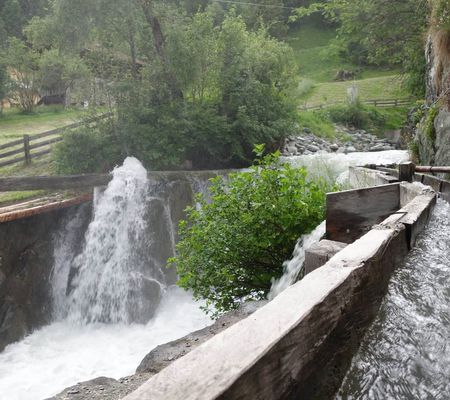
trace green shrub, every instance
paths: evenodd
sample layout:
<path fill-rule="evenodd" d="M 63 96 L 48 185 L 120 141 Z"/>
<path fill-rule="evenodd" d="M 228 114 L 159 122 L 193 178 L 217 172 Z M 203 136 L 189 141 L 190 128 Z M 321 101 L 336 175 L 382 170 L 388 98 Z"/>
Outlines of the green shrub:
<path fill-rule="evenodd" d="M 438 105 L 434 104 L 429 109 L 426 118 L 424 122 L 423 131 L 428 138 L 434 143 L 436 136 L 436 132 L 434 124 L 436 118 L 438 114 L 440 109 L 439 109 Z"/>
<path fill-rule="evenodd" d="M 56 145 L 53 153 L 55 169 L 58 174 L 75 174 L 99 172 L 105 172 L 109 171 L 117 164 L 122 163 L 122 155 L 115 139 L 109 133 L 105 133 L 105 129 L 102 125 L 94 129 L 86 127 L 82 127 L 76 130 L 64 133 L 63 141 Z"/>
<path fill-rule="evenodd" d="M 175 264 L 180 278 L 178 284 L 185 289 L 192 289 L 195 299 L 206 299 L 206 310 L 218 314 L 236 307 L 242 298 L 264 299 L 270 290 L 272 278 L 280 278 L 283 270 L 282 263 L 290 258 L 296 242 L 300 236 L 313 230 L 324 218 L 326 192 L 332 189 L 331 185 L 320 179 L 308 182 L 306 170 L 294 168 L 280 161 L 279 154 L 275 153 L 264 158 L 246 172 L 233 173 L 226 178 L 218 177 L 213 179 L 210 187 L 211 201 L 207 202 L 204 196 L 198 194 L 197 201 L 202 207 L 191 207 L 187 209 L 187 220 L 180 224 L 180 240 L 177 246 L 177 256 L 169 261 L 171 265 Z"/>

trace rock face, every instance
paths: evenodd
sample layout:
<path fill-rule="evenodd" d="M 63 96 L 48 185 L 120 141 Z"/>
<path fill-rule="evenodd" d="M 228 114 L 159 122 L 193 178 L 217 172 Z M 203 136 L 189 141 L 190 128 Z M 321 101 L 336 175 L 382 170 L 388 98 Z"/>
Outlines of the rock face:
<path fill-rule="evenodd" d="M 47 323 L 51 317 L 50 276 L 53 265 L 53 235 L 59 229 L 76 213 L 80 211 L 86 227 L 90 219 L 91 209 L 91 203 L 86 204 L 30 217 L 0 224 L 0 351 L 8 344 L 20 339 L 33 330 Z"/>
<path fill-rule="evenodd" d="M 448 93 L 450 89 L 449 85 L 450 71 L 449 54 L 438 54 L 443 49 L 436 45 L 442 39 L 442 35 L 449 34 L 444 32 L 435 32 L 429 35 L 426 45 L 425 53 L 427 62 L 426 75 L 426 95 L 427 105 L 430 106 L 436 103 L 440 109 L 434 121 L 435 135 L 432 137 L 424 131 L 428 116 L 426 115 L 416 131 L 415 138 L 418 148 L 421 165 L 431 165 L 446 166 L 450 165 L 450 97 Z"/>
<path fill-rule="evenodd" d="M 294 136 L 289 136 L 286 140 L 281 153 L 286 156 L 292 156 L 307 155 L 325 153 L 345 153 L 375 151 L 393 150 L 402 146 L 399 132 L 389 132 L 389 138 L 380 138 L 363 130 L 350 129 L 344 126 L 336 125 L 337 138 L 331 141 L 314 135 L 309 128 L 305 128 L 302 134 Z"/>
<path fill-rule="evenodd" d="M 145 356 L 136 370 L 136 374 L 116 380 L 111 378 L 101 377 L 85 382 L 78 383 L 78 384 L 68 388 L 48 400 L 119 400 L 135 390 L 153 375 L 159 372 L 177 359 L 187 354 L 191 351 L 217 334 L 250 315 L 258 309 L 267 303 L 267 301 L 258 301 L 245 303 L 238 309 L 223 315 L 212 325 L 201 330 L 192 333 L 180 339 L 158 346 Z"/>

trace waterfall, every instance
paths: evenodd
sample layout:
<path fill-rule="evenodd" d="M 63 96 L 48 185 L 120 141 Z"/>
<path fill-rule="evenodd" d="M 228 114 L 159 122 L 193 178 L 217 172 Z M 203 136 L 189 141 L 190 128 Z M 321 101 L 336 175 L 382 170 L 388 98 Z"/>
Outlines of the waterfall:
<path fill-rule="evenodd" d="M 325 235 L 326 223 L 325 221 L 319 225 L 310 233 L 301 236 L 294 249 L 292 259 L 284 262 L 283 267 L 283 275 L 278 279 L 273 281 L 268 297 L 269 301 L 273 299 L 296 281 L 301 274 L 305 258 L 305 251 L 312 245 L 320 240 Z"/>
<path fill-rule="evenodd" d="M 100 322 L 116 323 L 147 322 L 155 310 L 165 285 L 164 275 L 160 268 L 153 268 L 154 264 L 145 253 L 152 239 L 147 233 L 149 228 L 146 221 L 147 205 L 151 200 L 148 195 L 148 184 L 147 172 L 137 159 L 128 157 L 122 166 L 113 170 L 113 178 L 104 192 L 98 193 L 94 203 L 94 215 L 85 236 L 83 250 L 71 260 L 56 259 L 55 270 L 53 278 L 56 302 L 55 307 L 60 317 L 64 316 L 71 320 L 82 324 Z M 61 284 L 65 279 L 68 286 L 66 297 L 61 296 Z"/>

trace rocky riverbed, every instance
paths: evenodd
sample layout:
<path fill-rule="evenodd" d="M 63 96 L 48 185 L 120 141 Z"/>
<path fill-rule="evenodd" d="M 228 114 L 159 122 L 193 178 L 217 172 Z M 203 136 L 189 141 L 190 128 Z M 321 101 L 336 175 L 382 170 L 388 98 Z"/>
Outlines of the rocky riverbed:
<path fill-rule="evenodd" d="M 364 130 L 351 129 L 343 126 L 335 125 L 336 134 L 334 139 L 329 139 L 318 137 L 308 128 L 304 128 L 303 132 L 294 136 L 290 136 L 286 139 L 283 147 L 282 154 L 286 156 L 292 156 L 307 155 L 321 153 L 343 153 L 345 154 L 355 152 L 372 152 L 398 149 L 402 147 L 400 137 L 400 133 L 396 131 L 389 132 L 385 138 L 381 138 Z"/>

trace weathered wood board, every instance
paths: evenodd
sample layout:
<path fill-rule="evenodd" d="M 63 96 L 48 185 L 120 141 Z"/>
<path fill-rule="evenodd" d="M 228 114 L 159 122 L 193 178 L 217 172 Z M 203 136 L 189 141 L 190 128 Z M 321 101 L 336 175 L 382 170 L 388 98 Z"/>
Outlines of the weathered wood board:
<path fill-rule="evenodd" d="M 395 212 L 400 208 L 400 188 L 399 183 L 395 183 L 375 187 L 327 194 L 327 205 L 326 218 L 327 222 L 326 231 L 326 239 L 347 243 L 351 243 L 360 237 L 369 230 L 372 226 L 381 222 L 390 215 Z"/>
<path fill-rule="evenodd" d="M 89 188 L 107 185 L 112 178 L 112 175 L 108 174 L 89 174 L 85 175 L 63 176 L 45 176 L 23 177 L 16 177 L 0 178 L 0 192 L 38 190 L 52 190 Z"/>
<path fill-rule="evenodd" d="M 423 178 L 422 183 L 425 185 L 432 187 L 436 192 L 440 192 L 441 190 L 441 184 L 442 180 L 436 177 L 429 175 L 424 175 Z"/>

